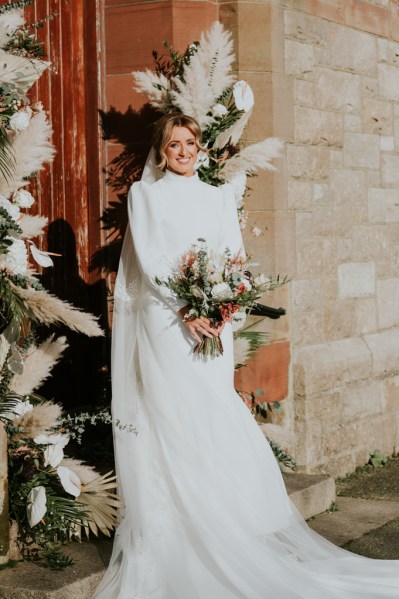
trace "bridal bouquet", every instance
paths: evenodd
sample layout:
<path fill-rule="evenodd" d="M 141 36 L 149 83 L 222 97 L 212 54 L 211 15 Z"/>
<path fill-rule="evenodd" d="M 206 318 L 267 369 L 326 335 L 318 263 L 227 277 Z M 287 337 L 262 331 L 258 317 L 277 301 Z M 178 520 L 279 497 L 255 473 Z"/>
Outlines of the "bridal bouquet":
<path fill-rule="evenodd" d="M 221 254 L 208 251 L 205 240 L 199 237 L 200 246 L 194 245 L 183 255 L 166 280 L 155 277 L 155 282 L 170 289 L 178 298 L 186 301 L 189 308 L 184 319 L 196 318 L 203 316 L 207 317 L 213 326 L 225 322 L 230 322 L 234 313 L 249 307 L 265 293 L 286 283 L 288 279 L 273 278 L 262 273 L 255 276 L 248 270 L 250 257 L 244 257 L 238 254 L 233 256 L 228 248 Z M 194 349 L 195 353 L 216 357 L 223 354 L 223 346 L 219 335 L 208 339 L 205 335 Z"/>

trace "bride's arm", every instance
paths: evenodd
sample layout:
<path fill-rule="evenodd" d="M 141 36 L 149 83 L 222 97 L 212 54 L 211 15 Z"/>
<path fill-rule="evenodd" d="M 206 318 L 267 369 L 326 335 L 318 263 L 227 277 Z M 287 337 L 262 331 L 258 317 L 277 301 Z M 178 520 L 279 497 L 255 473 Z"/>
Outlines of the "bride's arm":
<path fill-rule="evenodd" d="M 161 226 L 161 219 L 156 196 L 152 190 L 150 185 L 140 181 L 131 186 L 128 196 L 128 217 L 135 251 L 140 270 L 145 281 L 151 288 L 174 312 L 178 312 L 187 303 L 177 298 L 168 288 L 155 284 L 155 276 L 162 278 L 170 274 L 170 267 L 164 253 L 163 232 Z"/>

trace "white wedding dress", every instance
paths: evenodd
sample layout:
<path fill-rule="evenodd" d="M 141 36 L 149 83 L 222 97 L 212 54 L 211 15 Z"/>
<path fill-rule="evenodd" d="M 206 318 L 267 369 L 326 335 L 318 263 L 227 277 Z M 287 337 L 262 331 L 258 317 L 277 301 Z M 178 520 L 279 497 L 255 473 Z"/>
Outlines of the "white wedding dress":
<path fill-rule="evenodd" d="M 235 391 L 233 382 L 234 362 L 231 324 L 227 324 L 222 334 L 224 355 L 215 359 L 199 357 L 192 352 L 195 341 L 189 337 L 176 312 L 182 304 L 174 300 L 169 291 L 154 284 L 154 276 L 166 277 L 178 257 L 201 237 L 205 238 L 209 249 L 238 251 L 243 245 L 231 186 L 213 187 L 201 182 L 197 175 L 187 178 L 167 171 L 165 177 L 151 184 L 142 181 L 133 185 L 129 195 L 129 229 L 126 235 L 116 286 L 113 338 L 113 415 L 121 424 L 115 428 L 117 470 L 126 507 L 123 519 L 116 533 L 110 565 L 94 597 L 101 599 L 397 599 L 399 595 L 399 562 L 369 560 L 337 548 L 309 529 L 289 499 L 274 455 L 250 412 Z M 123 428 L 131 423 L 137 428 L 137 435 Z"/>

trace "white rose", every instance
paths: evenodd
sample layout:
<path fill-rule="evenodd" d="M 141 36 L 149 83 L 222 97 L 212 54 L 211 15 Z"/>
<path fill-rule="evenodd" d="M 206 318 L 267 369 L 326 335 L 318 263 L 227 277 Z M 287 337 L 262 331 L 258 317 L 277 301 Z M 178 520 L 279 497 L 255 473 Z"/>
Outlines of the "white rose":
<path fill-rule="evenodd" d="M 234 84 L 233 89 L 233 93 L 235 104 L 238 110 L 242 110 L 247 113 L 253 107 L 254 103 L 254 95 L 252 90 L 250 86 L 246 81 L 241 80 Z"/>
<path fill-rule="evenodd" d="M 22 188 L 18 190 L 13 194 L 13 200 L 15 204 L 21 208 L 27 208 L 31 207 L 34 203 L 35 200 L 31 193 L 25 189 Z"/>
<path fill-rule="evenodd" d="M 214 285 L 211 291 L 211 295 L 216 299 L 229 299 L 233 297 L 233 293 L 230 287 L 227 283 L 221 283 Z"/>
<path fill-rule="evenodd" d="M 16 239 L 13 243 L 9 248 L 7 253 L 2 256 L 0 262 L 0 267 L 9 269 L 13 274 L 25 274 L 28 268 L 28 257 L 25 242 L 20 239 Z"/>
<path fill-rule="evenodd" d="M 32 112 L 31 107 L 26 107 L 14 113 L 11 117 L 9 123 L 10 128 L 17 132 L 26 130 L 29 126 L 31 118 Z"/>
<path fill-rule="evenodd" d="M 251 230 L 252 235 L 255 237 L 256 237 L 260 236 L 262 232 L 260 228 L 256 226 L 254 226 Z"/>
<path fill-rule="evenodd" d="M 220 117 L 224 116 L 227 112 L 227 108 L 222 104 L 218 103 L 214 105 L 211 112 L 212 112 L 212 116 L 216 117 Z"/>
<path fill-rule="evenodd" d="M 0 194 L 0 207 L 4 208 L 14 220 L 18 220 L 20 216 L 20 211 L 19 207 L 11 202 L 4 196 Z"/>

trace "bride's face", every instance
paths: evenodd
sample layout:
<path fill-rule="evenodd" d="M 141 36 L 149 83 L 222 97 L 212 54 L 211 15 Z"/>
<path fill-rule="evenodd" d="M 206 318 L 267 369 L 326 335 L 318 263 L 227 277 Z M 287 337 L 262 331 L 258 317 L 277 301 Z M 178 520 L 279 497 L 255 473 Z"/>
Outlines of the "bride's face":
<path fill-rule="evenodd" d="M 175 126 L 173 129 L 172 136 L 165 149 L 165 152 L 167 160 L 167 168 L 174 173 L 184 176 L 192 176 L 194 173 L 194 164 L 196 163 L 198 151 L 194 134 L 187 127 Z"/>

